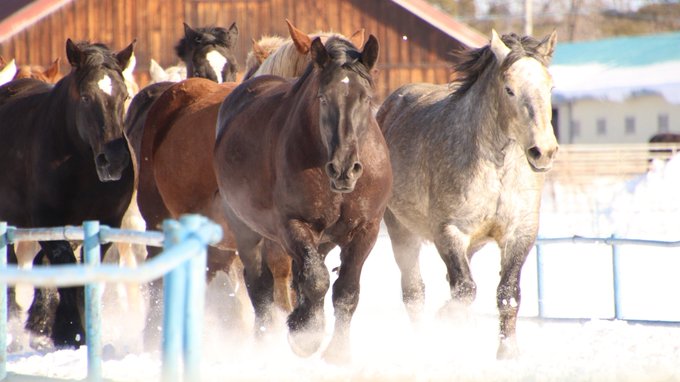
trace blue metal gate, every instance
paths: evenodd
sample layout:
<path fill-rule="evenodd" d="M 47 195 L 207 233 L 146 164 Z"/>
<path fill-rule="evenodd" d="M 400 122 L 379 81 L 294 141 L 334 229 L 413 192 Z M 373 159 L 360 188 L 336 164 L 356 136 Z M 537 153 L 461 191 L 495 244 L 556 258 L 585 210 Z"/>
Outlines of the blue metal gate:
<path fill-rule="evenodd" d="M 62 287 L 85 286 L 85 309 L 88 380 L 102 381 L 101 302 L 104 282 L 133 282 L 142 283 L 164 277 L 164 306 L 162 352 L 162 381 L 200 380 L 201 337 L 204 307 L 207 246 L 218 242 L 222 235 L 221 228 L 204 217 L 196 215 L 186 215 L 177 220 L 164 221 L 163 233 L 152 231 L 143 232 L 117 229 L 99 225 L 97 221 L 84 222 L 82 227 L 65 227 L 25 229 L 7 226 L 5 222 L 0 222 L 0 379 L 7 378 L 7 286 L 26 283 L 39 287 Z M 7 246 L 21 240 L 56 240 L 83 241 L 83 264 L 37 266 L 29 270 L 7 264 Z M 163 252 L 136 268 L 124 268 L 111 264 L 100 264 L 100 243 L 121 242 L 165 247 Z"/>

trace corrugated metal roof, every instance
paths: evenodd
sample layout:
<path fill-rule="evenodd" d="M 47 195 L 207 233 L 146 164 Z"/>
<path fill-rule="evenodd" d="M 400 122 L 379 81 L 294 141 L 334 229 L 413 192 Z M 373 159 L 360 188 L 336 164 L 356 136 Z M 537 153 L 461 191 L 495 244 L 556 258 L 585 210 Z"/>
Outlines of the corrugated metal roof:
<path fill-rule="evenodd" d="M 2 5 L 0 6 L 3 10 L 2 14 L 4 17 L 0 18 L 0 43 L 5 41 L 15 34 L 21 31 L 65 5 L 74 0 L 34 0 L 30 1 L 12 0 L 2 0 Z M 8 1 L 8 4 L 12 4 L 12 8 L 5 9 L 5 1 Z"/>
<path fill-rule="evenodd" d="M 423 0 L 390 0 L 394 3 L 402 7 L 431 25 L 464 44 L 473 48 L 477 48 L 488 44 L 489 38 L 483 35 L 479 32 L 463 23 L 457 21 L 449 15 L 436 8 L 429 3 Z"/>
<path fill-rule="evenodd" d="M 602 64 L 610 66 L 642 66 L 680 60 L 680 32 L 659 34 L 638 36 L 619 37 L 592 41 L 559 43 L 558 42 L 553 59 L 553 65 L 569 65 Z"/>

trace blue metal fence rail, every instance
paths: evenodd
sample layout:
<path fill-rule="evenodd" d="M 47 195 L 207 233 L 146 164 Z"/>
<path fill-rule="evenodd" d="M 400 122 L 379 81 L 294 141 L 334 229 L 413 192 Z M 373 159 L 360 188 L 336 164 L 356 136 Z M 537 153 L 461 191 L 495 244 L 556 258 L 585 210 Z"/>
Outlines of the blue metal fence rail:
<path fill-rule="evenodd" d="M 547 245 L 556 244 L 601 244 L 611 246 L 613 285 L 614 313 L 613 319 L 620 320 L 625 319 L 622 314 L 621 310 L 620 275 L 620 256 L 619 247 L 625 245 L 649 246 L 664 247 L 680 247 L 680 241 L 661 241 L 638 239 L 618 238 L 614 236 L 606 237 L 593 237 L 574 236 L 570 237 L 544 238 L 538 238 L 535 243 L 536 249 L 537 279 L 538 305 L 538 318 L 543 319 L 547 318 L 545 314 L 544 303 L 544 286 L 543 271 L 545 255 L 542 248 Z"/>
<path fill-rule="evenodd" d="M 145 282 L 164 277 L 164 306 L 162 352 L 162 381 L 200 380 L 200 349 L 205 291 L 205 272 L 207 253 L 207 245 L 216 243 L 222 236 L 221 228 L 204 217 L 196 215 L 186 215 L 177 220 L 164 221 L 163 233 L 152 231 L 143 232 L 117 229 L 99 225 L 96 221 L 85 222 L 82 227 L 66 227 L 25 229 L 7 226 L 6 222 L 0 222 L 0 380 L 7 378 L 7 286 L 26 283 L 39 287 L 62 287 L 85 286 L 85 309 L 88 380 L 102 381 L 101 303 L 104 282 Z M 39 266 L 29 269 L 22 269 L 14 265 L 7 265 L 7 246 L 22 240 L 56 240 L 83 241 L 84 260 L 82 264 Z M 121 242 L 165 247 L 163 252 L 136 268 L 124 268 L 111 264 L 100 264 L 100 243 Z"/>

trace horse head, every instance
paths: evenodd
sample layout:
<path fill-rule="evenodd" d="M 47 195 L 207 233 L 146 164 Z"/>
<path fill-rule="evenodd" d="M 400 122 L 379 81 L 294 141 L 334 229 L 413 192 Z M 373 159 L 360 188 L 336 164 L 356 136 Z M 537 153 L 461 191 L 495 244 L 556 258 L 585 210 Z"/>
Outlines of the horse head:
<path fill-rule="evenodd" d="M 177 54 L 186 64 L 188 77 L 199 77 L 209 79 L 218 83 L 235 81 L 238 68 L 235 56 L 232 52 L 239 32 L 235 22 L 227 29 L 219 27 L 210 27 L 193 29 L 184 22 L 185 36 L 181 39 L 176 47 Z"/>
<path fill-rule="evenodd" d="M 45 82 L 54 84 L 61 78 L 60 71 L 60 58 L 58 58 L 46 69 L 41 66 L 24 65 L 20 66 L 14 78 L 15 79 L 27 78 L 31 78 L 39 80 Z"/>
<path fill-rule="evenodd" d="M 320 38 L 315 38 L 309 46 L 314 69 L 318 71 L 319 84 L 318 93 L 319 124 L 322 139 L 328 155 L 328 161 L 325 166 L 325 171 L 330 181 L 331 188 L 334 192 L 347 193 L 353 191 L 357 181 L 362 174 L 363 168 L 359 154 L 359 146 L 363 134 L 375 120 L 370 109 L 373 91 L 373 83 L 370 73 L 377 60 L 379 48 L 377 39 L 371 35 L 360 53 L 348 40 L 335 37 L 327 40 L 325 47 Z"/>
<path fill-rule="evenodd" d="M 73 106 L 70 112 L 74 117 L 76 129 L 80 139 L 87 145 L 92 152 L 96 170 L 101 182 L 119 180 L 130 161 L 128 145 L 123 133 L 124 103 L 129 98 L 122 72 L 126 68 L 133 53 L 135 41 L 118 53 L 114 54 L 101 44 L 75 43 L 68 39 L 66 46 L 68 60 L 72 67 L 69 95 Z"/>
<path fill-rule="evenodd" d="M 505 35 L 501 38 L 493 30 L 490 48 L 501 66 L 502 86 L 499 90 L 500 94 L 500 106 L 508 117 L 509 136 L 520 144 L 532 169 L 537 172 L 550 171 L 558 146 L 551 122 L 552 117 L 551 94 L 553 83 L 547 68 L 552 56 L 556 41 L 556 31 L 541 41 L 526 37 L 521 38 L 513 34 Z"/>

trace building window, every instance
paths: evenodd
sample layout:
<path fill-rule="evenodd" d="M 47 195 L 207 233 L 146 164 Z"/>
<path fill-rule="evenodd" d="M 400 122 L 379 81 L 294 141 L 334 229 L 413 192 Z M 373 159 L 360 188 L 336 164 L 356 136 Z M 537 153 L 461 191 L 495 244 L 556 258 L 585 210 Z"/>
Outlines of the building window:
<path fill-rule="evenodd" d="M 662 113 L 658 115 L 658 123 L 657 125 L 659 134 L 660 133 L 665 133 L 669 132 L 669 115 L 665 113 Z"/>
<path fill-rule="evenodd" d="M 596 127 L 597 135 L 600 136 L 605 136 L 607 135 L 607 131 L 606 120 L 603 118 L 598 118 L 596 122 Z"/>
<path fill-rule="evenodd" d="M 636 133 L 635 118 L 636 117 L 630 116 L 629 116 L 625 118 L 625 134 L 628 135 L 633 135 Z"/>
<path fill-rule="evenodd" d="M 580 121 L 575 121 L 571 121 L 571 134 L 572 138 L 579 137 L 580 137 L 581 133 Z"/>

